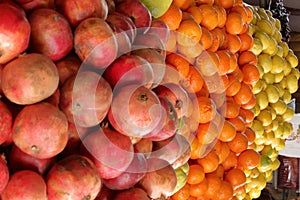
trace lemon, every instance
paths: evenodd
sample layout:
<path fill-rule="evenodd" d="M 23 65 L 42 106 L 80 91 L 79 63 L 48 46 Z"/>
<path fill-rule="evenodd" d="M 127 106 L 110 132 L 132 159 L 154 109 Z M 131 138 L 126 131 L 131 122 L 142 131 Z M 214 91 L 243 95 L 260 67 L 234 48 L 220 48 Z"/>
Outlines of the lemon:
<path fill-rule="evenodd" d="M 275 26 L 277 30 L 281 30 L 281 23 L 279 19 L 275 18 Z"/>
<path fill-rule="evenodd" d="M 269 35 L 273 35 L 273 34 L 275 30 L 270 21 L 265 19 L 260 19 L 262 20 L 257 21 L 256 25 L 264 32 L 268 34 Z"/>
<path fill-rule="evenodd" d="M 263 86 L 265 81 L 261 79 L 259 79 L 253 86 L 252 90 L 253 94 L 256 94 L 263 90 Z"/>
<path fill-rule="evenodd" d="M 285 148 L 285 144 L 284 139 L 280 139 L 279 142 L 280 143 L 276 146 L 275 147 L 276 150 L 279 151 L 283 150 Z"/>
<path fill-rule="evenodd" d="M 283 71 L 284 63 L 285 65 L 283 58 L 277 55 L 273 55 L 275 56 L 272 56 L 272 68 L 270 72 L 275 74 L 277 73 L 281 73 L 279 72 Z"/>
<path fill-rule="evenodd" d="M 284 121 L 289 121 L 293 118 L 295 113 L 293 109 L 289 107 L 288 106 L 286 110 L 282 115 L 282 117 Z"/>
<path fill-rule="evenodd" d="M 272 121 L 275 120 L 275 119 L 277 115 L 275 109 L 270 106 L 267 106 L 266 109 L 270 112 L 272 117 Z"/>
<path fill-rule="evenodd" d="M 257 11 L 258 15 L 259 14 L 261 18 L 261 20 L 266 19 L 264 20 L 269 20 L 269 17 L 265 9 L 264 8 L 260 8 L 260 6 Z"/>
<path fill-rule="evenodd" d="M 262 53 L 256 57 L 258 57 L 258 65 L 262 66 L 262 67 L 264 71 L 264 73 L 267 73 L 271 71 L 272 67 L 272 59 L 270 55 L 266 53 Z"/>
<path fill-rule="evenodd" d="M 287 86 L 287 81 L 285 76 L 279 83 L 279 85 L 280 83 L 283 89 L 284 87 L 284 90 Z"/>
<path fill-rule="evenodd" d="M 290 93 L 295 93 L 298 89 L 298 79 L 296 75 L 292 73 L 290 73 L 287 77 L 286 75 L 287 88 Z"/>
<path fill-rule="evenodd" d="M 282 126 L 278 126 L 278 128 L 277 129 L 273 131 L 275 135 L 276 138 L 282 138 L 284 135 L 284 127 Z"/>
<path fill-rule="evenodd" d="M 277 40 L 275 41 L 280 42 L 282 39 L 282 35 L 280 31 L 279 30 L 275 30 L 274 35 L 273 33 L 273 37 Z"/>
<path fill-rule="evenodd" d="M 267 93 L 264 91 L 262 91 L 257 94 L 256 95 L 256 103 L 259 107 L 260 111 L 261 110 L 265 109 L 268 105 L 269 104 L 268 97 Z"/>
<path fill-rule="evenodd" d="M 286 60 L 283 61 L 285 61 L 285 65 L 283 71 L 285 76 L 286 76 L 290 73 L 293 68 L 292 68 L 290 63 Z"/>
<path fill-rule="evenodd" d="M 251 35 L 252 36 L 255 32 L 257 28 L 258 27 L 254 24 L 256 23 L 253 23 L 249 24 L 249 35 Z M 256 15 L 253 15 L 253 19 L 255 19 L 251 21 L 255 21 L 256 19 L 254 16 Z"/>
<path fill-rule="evenodd" d="M 275 110 L 276 114 L 281 115 L 285 113 L 287 108 L 286 102 L 285 104 L 282 100 L 278 100 L 277 102 L 273 103 L 270 104 L 270 108 L 271 107 Z"/>
<path fill-rule="evenodd" d="M 167 11 L 170 6 L 172 2 L 172 0 L 166 0 L 162 1 L 158 0 L 141 0 L 141 1 L 149 10 L 151 14 L 154 18 L 157 18 L 161 16 Z"/>
<path fill-rule="evenodd" d="M 267 126 L 271 124 L 272 122 L 272 116 L 270 112 L 266 109 L 262 110 L 261 111 L 259 114 L 256 118 L 258 121 L 259 119 L 260 123 L 261 121 L 263 126 Z"/>
<path fill-rule="evenodd" d="M 263 149 L 264 145 L 264 142 L 262 137 L 261 140 L 262 141 L 261 144 L 256 144 L 255 148 L 254 149 L 254 150 L 259 151 L 261 151 Z M 259 142 L 260 142 L 260 141 L 259 140 Z"/>
<path fill-rule="evenodd" d="M 276 130 L 278 128 L 279 124 L 278 120 L 277 119 L 276 117 L 272 122 L 272 131 Z"/>
<path fill-rule="evenodd" d="M 256 188 L 259 190 L 261 190 L 266 187 L 266 178 L 264 174 L 265 173 L 259 173 L 261 174 L 257 177 L 258 181 L 258 184 Z"/>
<path fill-rule="evenodd" d="M 268 73 L 263 74 L 262 79 L 264 79 L 267 84 L 273 84 L 275 81 L 275 75 L 272 73 L 268 72 Z"/>
<path fill-rule="evenodd" d="M 294 68 L 298 66 L 298 59 L 294 53 L 291 49 L 289 49 L 288 54 L 285 58 L 286 58 L 289 63 L 290 63 L 292 68 Z"/>
<path fill-rule="evenodd" d="M 260 39 L 256 38 L 253 38 L 253 44 L 251 48 L 250 47 L 250 51 L 251 51 L 256 55 L 262 54 L 261 53 L 263 49 L 263 45 Z"/>
<path fill-rule="evenodd" d="M 280 83 L 275 83 L 274 86 L 276 86 L 279 92 L 279 95 L 281 98 L 284 93 L 284 89 Z"/>
<path fill-rule="evenodd" d="M 266 155 L 261 155 L 260 160 L 260 162 L 258 168 L 261 172 L 264 172 L 268 170 L 269 168 L 270 170 L 271 159 Z"/>
<path fill-rule="evenodd" d="M 270 44 L 270 37 L 267 35 L 268 34 L 262 31 L 258 30 L 254 33 L 254 38 L 256 38 L 260 40 L 262 44 L 262 50 L 264 50 L 268 48 L 269 48 Z"/>
<path fill-rule="evenodd" d="M 287 104 L 290 103 L 292 96 L 289 90 L 285 89 L 284 88 L 284 93 L 282 97 L 281 97 L 283 101 Z"/>
<path fill-rule="evenodd" d="M 265 145 L 264 147 L 260 152 L 261 155 L 267 155 L 269 157 L 272 155 L 273 151 L 273 149 L 271 145 Z"/>
<path fill-rule="evenodd" d="M 274 103 L 278 101 L 280 97 L 278 88 L 274 85 L 268 84 L 266 90 L 265 88 L 266 95 L 267 93 L 268 100 L 270 103 Z"/>
<path fill-rule="evenodd" d="M 281 57 L 285 57 L 283 55 L 283 48 L 279 45 L 277 43 L 277 50 L 276 54 Z"/>
<path fill-rule="evenodd" d="M 284 76 L 284 72 L 283 69 L 280 73 L 276 73 L 274 76 L 274 83 L 278 83 L 283 79 L 285 75 Z"/>
<path fill-rule="evenodd" d="M 298 69 L 296 68 L 291 68 L 291 72 L 290 73 L 294 74 L 297 78 L 298 80 L 300 76 L 300 73 Z"/>
<path fill-rule="evenodd" d="M 252 169 L 251 172 L 250 177 L 253 178 L 257 178 L 258 177 L 260 173 L 258 169 L 256 167 Z"/>
<path fill-rule="evenodd" d="M 270 38 L 269 42 L 269 46 L 268 48 L 263 50 L 262 52 L 270 55 L 274 55 L 277 54 L 278 49 L 277 46 L 278 46 L 277 43 L 276 39 L 273 37 L 268 37 Z M 274 28 L 273 30 L 275 31 Z"/>
<path fill-rule="evenodd" d="M 271 162 L 271 166 L 270 166 L 273 171 L 277 170 L 280 166 L 281 163 L 280 162 L 277 158 L 275 160 Z"/>
<path fill-rule="evenodd" d="M 268 182 L 272 180 L 273 176 L 272 172 L 273 172 L 271 169 L 265 172 L 266 182 Z"/>
<path fill-rule="evenodd" d="M 270 145 L 274 142 L 275 138 L 275 135 L 273 131 L 269 131 L 271 132 L 265 132 L 264 135 L 264 142 L 265 140 L 264 144 L 266 145 Z"/>

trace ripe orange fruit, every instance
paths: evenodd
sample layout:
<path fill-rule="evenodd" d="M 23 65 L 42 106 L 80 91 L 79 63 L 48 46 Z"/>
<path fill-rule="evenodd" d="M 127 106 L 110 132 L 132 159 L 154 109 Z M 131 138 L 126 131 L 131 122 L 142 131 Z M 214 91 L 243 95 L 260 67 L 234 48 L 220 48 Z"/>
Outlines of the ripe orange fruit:
<path fill-rule="evenodd" d="M 196 3 L 197 5 L 206 4 L 213 5 L 214 4 L 214 0 L 197 0 Z"/>
<path fill-rule="evenodd" d="M 202 20 L 202 15 L 199 8 L 196 6 L 192 6 L 188 8 L 187 12 L 188 12 L 192 15 L 194 19 L 197 24 L 200 24 Z"/>
<path fill-rule="evenodd" d="M 240 105 L 248 103 L 251 99 L 253 95 L 252 91 L 249 85 L 245 84 L 246 83 L 241 83 L 241 87 L 237 94 L 233 96 L 234 99 L 236 103 Z"/>
<path fill-rule="evenodd" d="M 249 170 L 254 168 L 258 166 L 260 162 L 260 154 L 256 151 L 252 149 L 247 149 L 240 153 L 238 157 L 238 167 L 242 169 L 242 170 L 249 169 Z"/>
<path fill-rule="evenodd" d="M 199 197 L 204 196 L 204 195 L 206 192 L 208 188 L 208 182 L 206 178 L 204 178 L 203 181 L 198 184 L 190 185 L 190 195 L 193 197 Z"/>
<path fill-rule="evenodd" d="M 226 181 L 221 181 L 221 187 L 220 187 L 216 197 L 216 199 L 221 200 L 227 200 L 232 199 L 233 195 L 233 189 L 230 183 Z"/>
<path fill-rule="evenodd" d="M 250 109 L 254 108 L 254 107 L 256 104 L 256 98 L 254 94 L 252 94 L 252 96 L 250 100 L 245 104 L 242 104 L 241 107 L 245 109 Z"/>
<path fill-rule="evenodd" d="M 207 174 L 206 177 L 207 182 L 207 186 L 208 186 L 206 191 L 205 196 L 207 199 L 214 199 L 219 190 L 221 186 L 221 179 L 215 174 Z"/>
<path fill-rule="evenodd" d="M 232 123 L 227 120 L 225 120 L 221 131 L 219 135 L 218 139 L 223 142 L 227 142 L 231 141 L 235 138 L 236 134 L 236 129 Z"/>
<path fill-rule="evenodd" d="M 244 119 L 240 116 L 238 116 L 234 118 L 228 118 L 228 119 L 235 127 L 237 132 L 244 132 L 246 127 L 245 123 L 246 125 L 246 123 Z"/>
<path fill-rule="evenodd" d="M 200 123 L 197 130 L 197 138 L 200 144 L 209 144 L 213 142 L 218 136 L 219 132 L 216 124 L 212 121 L 211 122 L 205 123 Z"/>
<path fill-rule="evenodd" d="M 224 172 L 224 167 L 222 165 L 218 165 L 217 169 L 213 172 L 210 174 L 214 174 L 217 175 L 222 181 L 223 179 L 224 174 L 225 170 Z"/>
<path fill-rule="evenodd" d="M 171 198 L 173 199 L 171 200 L 179 200 L 188 199 L 190 195 L 190 188 L 189 184 L 185 184 L 181 189 L 174 194 L 173 194 Z"/>
<path fill-rule="evenodd" d="M 237 76 L 235 77 L 239 80 L 238 81 L 242 82 L 243 78 L 243 74 L 240 68 L 238 66 L 234 71 L 229 74 L 231 74 L 235 76 Z"/>
<path fill-rule="evenodd" d="M 214 147 L 214 151 L 215 151 L 219 158 L 219 164 L 220 164 L 226 159 L 230 152 L 230 149 L 227 143 L 225 142 L 221 142 L 223 141 L 218 140 Z"/>
<path fill-rule="evenodd" d="M 229 84 L 226 90 L 226 95 L 228 96 L 232 96 L 236 95 L 239 91 L 241 87 L 241 83 L 237 78 L 236 76 L 229 74 L 228 76 Z"/>
<path fill-rule="evenodd" d="M 244 136 L 246 135 L 240 132 L 237 132 L 235 138 L 229 142 L 228 141 L 228 145 L 231 150 L 232 151 L 236 153 L 239 153 L 247 149 L 248 145 L 248 140 L 246 136 Z"/>
<path fill-rule="evenodd" d="M 231 73 L 235 71 L 236 69 L 237 68 L 238 68 L 237 58 L 236 54 L 234 54 L 229 51 L 228 50 L 230 57 L 230 65 L 228 73 Z"/>
<path fill-rule="evenodd" d="M 202 182 L 205 177 L 204 171 L 202 167 L 202 166 L 195 164 L 194 165 L 190 165 L 190 167 L 187 179 L 187 183 L 192 185 L 193 184 L 197 184 L 201 182 Z"/>
<path fill-rule="evenodd" d="M 187 77 L 189 72 L 190 67 L 190 63 L 182 56 L 178 54 L 172 53 L 168 55 L 167 55 L 166 59 L 166 63 L 169 64 L 170 64 L 175 67 L 175 68 L 183 77 Z"/>
<path fill-rule="evenodd" d="M 215 4 L 218 5 L 222 6 L 223 8 L 228 9 L 232 7 L 235 3 L 236 0 L 215 0 Z"/>
<path fill-rule="evenodd" d="M 239 55 L 238 59 L 238 63 L 241 67 L 242 66 L 246 64 L 252 64 L 257 65 L 258 61 L 257 56 L 252 52 L 248 50 L 243 52 Z"/>
<path fill-rule="evenodd" d="M 230 152 L 226 159 L 221 163 L 224 168 L 225 171 L 227 171 L 232 168 L 236 166 L 237 164 L 237 157 L 235 152 L 234 154 L 234 152 L 230 150 Z"/>
<path fill-rule="evenodd" d="M 234 168 L 230 170 L 225 174 L 224 180 L 230 183 L 233 189 L 235 189 L 244 185 L 245 185 L 246 181 L 246 176 L 244 172 L 240 169 L 236 168 Z"/>
<path fill-rule="evenodd" d="M 220 45 L 220 40 L 219 36 L 216 32 L 212 31 L 210 31 L 211 34 L 213 39 L 212 42 L 212 43 L 211 47 L 206 50 L 210 51 L 215 52 L 219 49 Z"/>
<path fill-rule="evenodd" d="M 170 30 L 176 30 L 179 26 L 182 19 L 182 12 L 178 6 L 177 7 L 175 3 L 172 3 L 166 12 L 160 17 L 159 18 L 165 22 L 168 26 Z"/>
<path fill-rule="evenodd" d="M 220 76 L 221 74 L 221 76 L 226 74 L 229 70 L 230 64 L 230 56 L 226 50 L 220 50 L 216 51 L 217 56 L 218 55 L 219 59 L 218 72 Z"/>
<path fill-rule="evenodd" d="M 214 28 L 218 26 L 218 14 L 214 6 L 207 4 L 202 4 L 198 6 L 202 14 L 202 18 L 201 25 L 205 27 L 209 30 L 213 30 Z"/>
<path fill-rule="evenodd" d="M 230 34 L 240 34 L 243 28 L 244 22 L 243 24 L 243 20 L 241 14 L 240 14 L 236 12 L 231 12 L 227 15 L 227 19 L 225 25 L 226 31 Z"/>
<path fill-rule="evenodd" d="M 219 158 L 217 154 L 213 151 L 210 151 L 205 157 L 198 159 L 197 158 L 197 163 L 201 166 L 203 167 L 205 173 L 209 173 L 215 171 L 217 168 L 219 164 Z"/>
<path fill-rule="evenodd" d="M 194 6 L 196 5 L 194 0 L 174 0 L 173 3 L 182 10 L 187 10 L 189 7 Z"/>
<path fill-rule="evenodd" d="M 216 114 L 216 107 L 214 103 L 210 98 L 202 96 L 198 97 L 197 97 L 199 109 L 199 123 L 207 123 L 211 121 L 214 117 Z"/>
<path fill-rule="evenodd" d="M 236 12 L 240 14 L 241 14 L 243 22 L 247 22 L 248 18 L 248 13 L 244 6 L 235 5 L 237 6 L 233 6 L 230 10 L 230 12 Z"/>
<path fill-rule="evenodd" d="M 248 7 L 246 6 L 244 7 L 247 13 L 247 17 L 248 16 L 246 23 L 247 22 L 248 25 L 252 20 L 253 18 L 253 13 L 251 9 Z"/>
<path fill-rule="evenodd" d="M 177 36 L 177 41 L 179 45 L 186 46 L 193 46 L 197 44 L 200 40 L 201 39 L 202 31 L 201 27 L 192 19 L 182 20 L 177 30 L 178 31 Z"/>
<path fill-rule="evenodd" d="M 221 28 L 217 27 L 211 31 L 214 32 L 217 36 L 219 39 L 219 48 L 222 47 L 225 42 L 226 38 L 226 32 L 225 28 Z"/>
<path fill-rule="evenodd" d="M 248 145 L 253 143 L 256 137 L 256 135 L 254 131 L 249 127 L 246 127 L 245 131 L 244 132 L 244 133 L 247 137 L 248 141 Z"/>
<path fill-rule="evenodd" d="M 229 97 L 227 97 L 226 102 L 222 105 L 220 109 L 222 116 L 224 116 L 226 118 L 234 118 L 238 116 L 239 114 L 239 112 L 240 106 L 238 105 L 233 101 L 228 101 Z"/>
<path fill-rule="evenodd" d="M 254 85 L 259 79 L 260 77 L 260 73 L 256 65 L 250 64 L 247 64 L 243 65 L 241 69 L 243 74 L 243 82 L 250 85 Z"/>
<path fill-rule="evenodd" d="M 252 122 L 254 120 L 255 116 L 253 111 L 249 109 L 240 108 L 240 112 L 243 112 L 244 113 L 246 117 L 245 122 L 246 120 L 246 123 Z"/>
<path fill-rule="evenodd" d="M 218 27 L 222 28 L 223 27 L 225 26 L 227 16 L 226 11 L 224 8 L 218 5 L 214 5 L 215 10 L 217 11 L 218 17 Z"/>
<path fill-rule="evenodd" d="M 227 39 L 227 48 L 230 52 L 234 54 L 235 53 L 239 51 L 241 47 L 242 43 L 241 39 L 237 36 L 239 35 L 228 34 L 226 35 Z"/>
<path fill-rule="evenodd" d="M 246 33 L 242 33 L 244 34 L 240 34 L 239 37 L 241 42 L 241 46 L 239 50 L 241 52 L 249 50 L 253 45 L 254 41 L 253 42 L 253 38 L 250 34 Z"/>
<path fill-rule="evenodd" d="M 198 92 L 202 89 L 204 82 L 202 77 L 199 71 L 195 67 L 191 65 L 189 71 L 189 73 L 187 77 L 187 81 L 189 82 L 189 89 L 187 90 L 192 90 L 188 92 L 192 92 L 194 93 Z"/>
<path fill-rule="evenodd" d="M 209 30 L 207 28 L 203 27 L 202 28 L 202 33 L 200 41 L 200 43 L 202 46 L 204 50 L 206 50 L 212 46 L 213 41 L 213 37 Z"/>

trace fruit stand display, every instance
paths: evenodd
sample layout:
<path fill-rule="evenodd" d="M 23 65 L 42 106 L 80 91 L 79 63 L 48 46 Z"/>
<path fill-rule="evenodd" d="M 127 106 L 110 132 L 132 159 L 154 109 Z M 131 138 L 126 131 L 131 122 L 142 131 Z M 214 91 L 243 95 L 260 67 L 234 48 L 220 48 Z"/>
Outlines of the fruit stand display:
<path fill-rule="evenodd" d="M 272 172 L 279 167 L 278 151 L 284 149 L 285 139 L 294 131 L 290 122 L 295 112 L 287 105 L 291 100 L 292 94 L 298 90 L 298 59 L 283 39 L 281 31 L 281 23 L 269 10 L 248 4 L 240 0 L 170 0 L 162 1 L 139 0 L 31 0 L 0 0 L 0 155 L 0 199 L 43 199 L 56 200 L 60 199 L 133 200 L 163 199 L 178 200 L 205 200 L 254 199 L 259 197 L 267 182 L 272 180 Z"/>

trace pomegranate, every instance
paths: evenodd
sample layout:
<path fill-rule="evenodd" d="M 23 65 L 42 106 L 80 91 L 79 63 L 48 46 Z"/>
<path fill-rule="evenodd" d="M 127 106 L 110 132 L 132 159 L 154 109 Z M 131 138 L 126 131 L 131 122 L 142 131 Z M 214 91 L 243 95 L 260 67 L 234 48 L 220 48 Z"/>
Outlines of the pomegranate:
<path fill-rule="evenodd" d="M 67 143 L 68 137 L 67 131 L 68 127 L 67 117 L 56 107 L 50 104 L 45 102 L 41 102 L 36 104 L 25 106 L 21 112 L 16 116 L 13 126 L 13 140 L 16 146 L 20 148 L 24 152 L 36 158 L 43 159 L 50 158 L 56 155 L 62 151 L 65 147 Z"/>
<path fill-rule="evenodd" d="M 76 200 L 89 199 L 95 199 L 97 195 L 101 189 L 101 180 L 99 176 L 96 168 L 94 164 L 91 160 L 86 157 L 79 155 L 75 154 L 64 158 L 58 162 L 54 164 L 46 176 L 47 192 L 49 200 L 68 199 Z"/>
<path fill-rule="evenodd" d="M 1 101 L 0 102 L 0 125 L 1 123 L 0 130 L 0 145 L 7 141 L 12 131 L 12 129 L 13 117 L 11 112 L 6 104 Z"/>
<path fill-rule="evenodd" d="M 120 175 L 128 168 L 134 157 L 133 146 L 131 142 L 129 137 L 121 134 L 111 129 L 107 128 L 103 128 L 96 131 L 88 135 L 83 139 L 81 149 L 81 153 L 92 159 L 98 169 L 99 174 L 101 178 L 108 179 L 115 178 Z"/>
<path fill-rule="evenodd" d="M 62 88 L 60 103 L 60 106 L 62 110 L 66 115 L 69 121 L 83 127 L 90 127 L 95 126 L 101 122 L 105 117 L 109 109 L 112 98 L 112 91 L 110 86 L 105 79 L 98 74 L 94 72 L 90 71 L 84 71 L 70 77 L 64 84 Z"/>
<path fill-rule="evenodd" d="M 0 11 L 1 15 L 0 22 L 0 64 L 4 64 L 8 62 L 14 58 L 27 49 L 28 45 L 29 45 L 30 33 L 31 30 L 30 25 L 23 10 L 14 5 L 10 3 L 2 3 L 0 6 Z"/>
<path fill-rule="evenodd" d="M 115 196 L 114 200 L 150 200 L 150 199 L 147 195 L 147 194 L 143 189 L 136 187 L 134 188 L 130 188 L 132 189 L 122 191 Z"/>
<path fill-rule="evenodd" d="M 92 17 L 98 17 L 104 19 L 106 19 L 108 12 L 108 6 L 105 0 L 87 0 L 83 1 L 79 0 L 57 0 L 55 1 L 57 10 L 63 14 L 67 19 L 72 26 L 75 27 L 82 21 L 85 19 Z"/>
<path fill-rule="evenodd" d="M 2 72 L 2 89 L 5 96 L 11 101 L 17 104 L 23 105 L 36 103 L 41 101 L 47 98 L 53 94 L 58 87 L 59 79 L 57 69 L 54 63 L 46 56 L 41 54 L 32 53 L 20 57 L 8 63 L 4 68 Z"/>
<path fill-rule="evenodd" d="M 71 50 L 73 46 L 73 37 L 71 29 L 65 17 L 52 9 L 42 8 L 33 11 L 29 16 L 29 20 L 31 27 L 30 49 L 34 52 L 42 53 L 50 58 L 51 60 L 56 61 L 66 56 Z"/>
<path fill-rule="evenodd" d="M 141 138 L 146 135 L 153 131 L 160 121 L 161 119 L 162 108 L 159 100 L 155 93 L 149 89 L 143 86 L 133 85 L 129 85 L 124 87 L 119 88 L 114 97 L 108 115 L 108 119 L 112 126 L 121 133 L 128 136 Z"/>
<path fill-rule="evenodd" d="M 113 62 L 117 55 L 118 48 L 117 45 L 117 41 L 115 36 L 110 26 L 106 23 L 104 19 L 92 17 L 82 21 L 75 29 L 74 38 L 74 45 L 75 51 L 81 60 L 87 64 L 101 69 L 105 68 Z"/>
<path fill-rule="evenodd" d="M 6 186 L 9 180 L 9 171 L 4 155 L 1 155 L 0 158 L 0 194 L 2 193 Z"/>
<path fill-rule="evenodd" d="M 1 196 L 2 200 L 12 200 L 10 199 L 18 200 L 31 199 L 48 200 L 47 196 L 46 185 L 44 180 L 42 176 L 35 172 L 28 170 L 24 170 L 17 172 L 12 175 L 6 187 L 2 193 Z"/>
<path fill-rule="evenodd" d="M 55 8 L 54 1 L 55 0 L 32 0 L 32 1 L 25 3 L 25 2 L 21 4 L 21 7 L 27 12 L 25 13 L 29 13 L 37 9 L 42 8 L 46 8 L 53 9 Z"/>
<path fill-rule="evenodd" d="M 10 169 L 12 173 L 23 170 L 29 170 L 34 171 L 42 175 L 46 174 L 45 173 L 54 162 L 55 161 L 54 157 L 46 159 L 39 159 L 27 154 L 22 151 L 15 145 L 13 145 L 8 157 L 9 163 L 9 169 Z"/>

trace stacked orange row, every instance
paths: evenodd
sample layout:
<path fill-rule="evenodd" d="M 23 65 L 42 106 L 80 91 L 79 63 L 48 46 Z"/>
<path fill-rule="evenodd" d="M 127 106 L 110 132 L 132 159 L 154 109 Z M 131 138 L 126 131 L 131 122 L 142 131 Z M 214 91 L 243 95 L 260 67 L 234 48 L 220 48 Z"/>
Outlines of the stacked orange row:
<path fill-rule="evenodd" d="M 252 19 L 252 13 L 250 9 L 243 6 L 243 2 L 238 0 L 173 0 L 172 4 L 166 13 L 159 18 L 167 23 L 171 31 L 167 47 L 168 53 L 166 60 L 167 64 L 178 71 L 183 77 L 187 79 L 193 91 L 197 97 L 199 108 L 199 122 L 195 138 L 191 144 L 191 150 L 190 169 L 186 185 L 170 198 L 174 200 L 199 199 L 234 199 L 235 194 L 243 192 L 246 181 L 244 170 L 254 168 L 260 163 L 260 155 L 253 148 L 253 143 L 255 139 L 255 133 L 250 127 L 255 114 L 250 110 L 256 105 L 256 99 L 252 92 L 252 85 L 259 80 L 259 72 L 256 66 L 258 57 L 249 50 L 253 44 L 253 39 L 249 32 L 249 24 Z"/>

